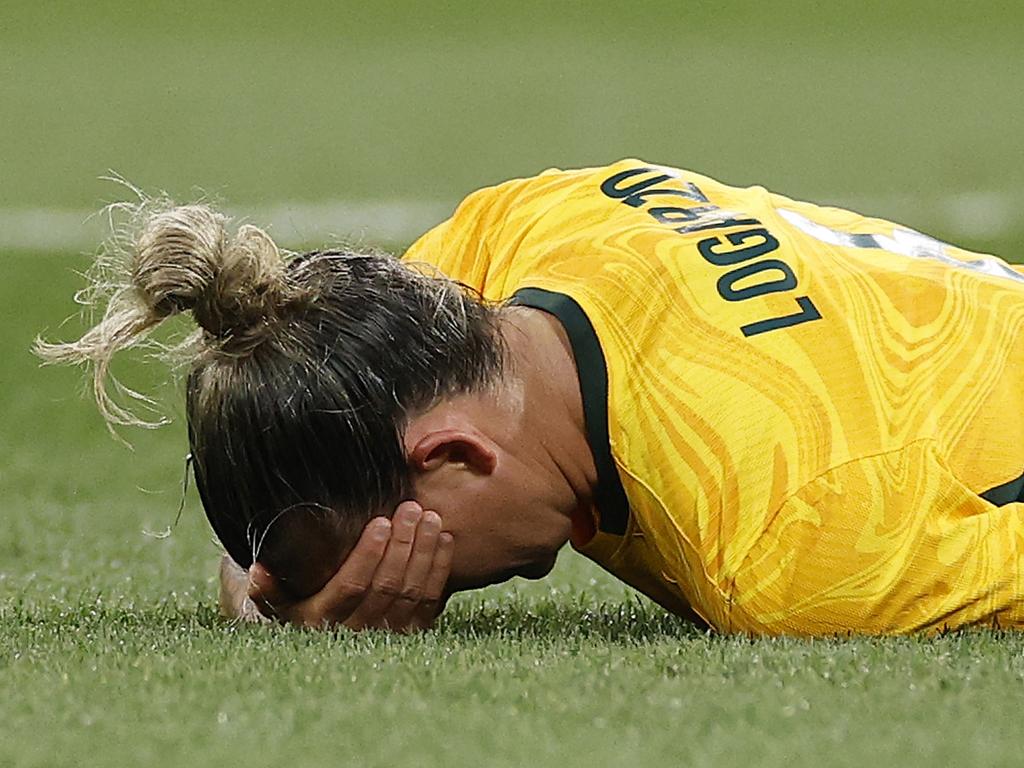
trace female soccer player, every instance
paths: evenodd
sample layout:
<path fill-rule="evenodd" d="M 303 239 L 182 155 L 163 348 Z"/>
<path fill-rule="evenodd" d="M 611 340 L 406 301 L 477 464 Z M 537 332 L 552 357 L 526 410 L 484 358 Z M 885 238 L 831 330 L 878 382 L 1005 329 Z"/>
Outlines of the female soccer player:
<path fill-rule="evenodd" d="M 973 625 L 1024 626 L 1024 272 L 994 257 L 969 253 L 888 222 L 790 200 L 758 188 L 734 189 L 694 173 L 627 160 L 608 167 L 550 172 L 475 192 L 399 260 L 381 254 L 326 250 L 283 259 L 267 234 L 249 225 L 230 235 L 223 217 L 200 205 L 146 212 L 103 321 L 77 342 L 38 348 L 46 360 L 91 362 L 100 410 L 114 424 L 138 422 L 109 396 L 105 376 L 113 352 L 136 343 L 166 317 L 190 309 L 198 325 L 187 389 L 189 441 L 197 485 L 211 525 L 239 570 L 224 570 L 225 597 L 233 612 L 241 612 L 246 584 L 262 610 L 299 623 L 405 628 L 429 625 L 445 593 L 519 576 L 542 577 L 566 542 L 672 611 L 726 632 L 761 634 L 903 633 Z"/>

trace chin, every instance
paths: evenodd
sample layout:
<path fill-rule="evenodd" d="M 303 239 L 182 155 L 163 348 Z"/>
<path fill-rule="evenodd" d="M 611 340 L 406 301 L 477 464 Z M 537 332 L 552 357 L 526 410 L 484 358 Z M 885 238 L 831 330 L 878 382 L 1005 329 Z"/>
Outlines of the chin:
<path fill-rule="evenodd" d="M 452 576 L 449 580 L 447 590 L 449 594 L 456 592 L 478 589 L 508 581 L 516 577 L 520 577 L 530 580 L 537 580 L 545 577 L 552 571 L 557 559 L 557 553 L 543 556 L 543 557 L 526 564 L 500 571 L 461 578 Z"/>
<path fill-rule="evenodd" d="M 531 580 L 537 580 L 546 577 L 552 570 L 557 560 L 557 552 L 539 560 L 531 563 L 517 571 L 516 575 Z"/>

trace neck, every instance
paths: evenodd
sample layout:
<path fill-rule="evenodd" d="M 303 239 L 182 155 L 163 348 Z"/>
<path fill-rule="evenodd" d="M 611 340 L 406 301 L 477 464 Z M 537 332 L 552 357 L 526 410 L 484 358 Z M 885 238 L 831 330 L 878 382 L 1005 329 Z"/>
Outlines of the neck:
<path fill-rule="evenodd" d="M 547 465 L 554 483 L 562 486 L 564 500 L 558 510 L 568 516 L 591 509 L 597 481 L 597 473 L 591 449 L 587 439 L 582 397 L 572 349 L 565 331 L 556 318 L 543 311 L 524 307 L 511 307 L 504 310 L 502 329 L 511 363 L 508 377 L 522 400 L 522 431 L 537 460 Z"/>

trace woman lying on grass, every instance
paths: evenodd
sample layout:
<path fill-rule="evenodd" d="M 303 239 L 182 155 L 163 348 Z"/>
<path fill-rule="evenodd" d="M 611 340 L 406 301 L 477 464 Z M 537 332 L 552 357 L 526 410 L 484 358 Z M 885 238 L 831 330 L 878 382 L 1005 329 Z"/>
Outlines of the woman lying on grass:
<path fill-rule="evenodd" d="M 734 189 L 697 174 L 628 160 L 608 167 L 542 174 L 475 192 L 399 260 L 384 254 L 333 250 L 282 257 L 267 233 L 248 225 L 231 234 L 223 217 L 204 206 L 142 207 L 102 322 L 75 343 L 38 346 L 46 361 L 91 363 L 100 410 L 113 425 L 141 423 L 107 393 L 107 368 L 114 352 L 137 343 L 166 317 L 190 310 L 197 324 L 187 385 L 188 433 L 196 481 L 209 521 L 226 550 L 222 597 L 230 613 L 246 614 L 247 591 L 264 614 L 307 625 L 385 626 L 400 630 L 430 625 L 447 594 L 519 576 L 543 577 L 566 542 L 665 607 L 720 631 L 759 634 L 899 633 L 974 625 L 1024 626 L 1024 273 L 996 258 L 969 253 L 890 223 L 782 198 L 760 188 Z"/>

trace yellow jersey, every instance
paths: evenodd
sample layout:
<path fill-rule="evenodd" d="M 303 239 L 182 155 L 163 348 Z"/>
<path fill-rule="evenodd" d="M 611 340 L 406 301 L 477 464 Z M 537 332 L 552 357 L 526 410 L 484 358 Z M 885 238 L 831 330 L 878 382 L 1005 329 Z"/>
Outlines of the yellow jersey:
<path fill-rule="evenodd" d="M 994 257 L 965 251 L 887 221 L 788 199 L 759 187 L 735 188 L 691 172 L 628 159 L 610 166 L 569 171 L 554 170 L 477 191 L 407 251 L 405 260 L 428 263 L 494 301 L 508 301 L 552 312 L 567 329 L 578 369 L 588 437 L 598 471 L 596 537 L 573 545 L 614 574 L 680 615 L 695 615 L 719 631 L 764 634 L 898 633 L 978 625 L 1024 626 L 1024 271 Z"/>

